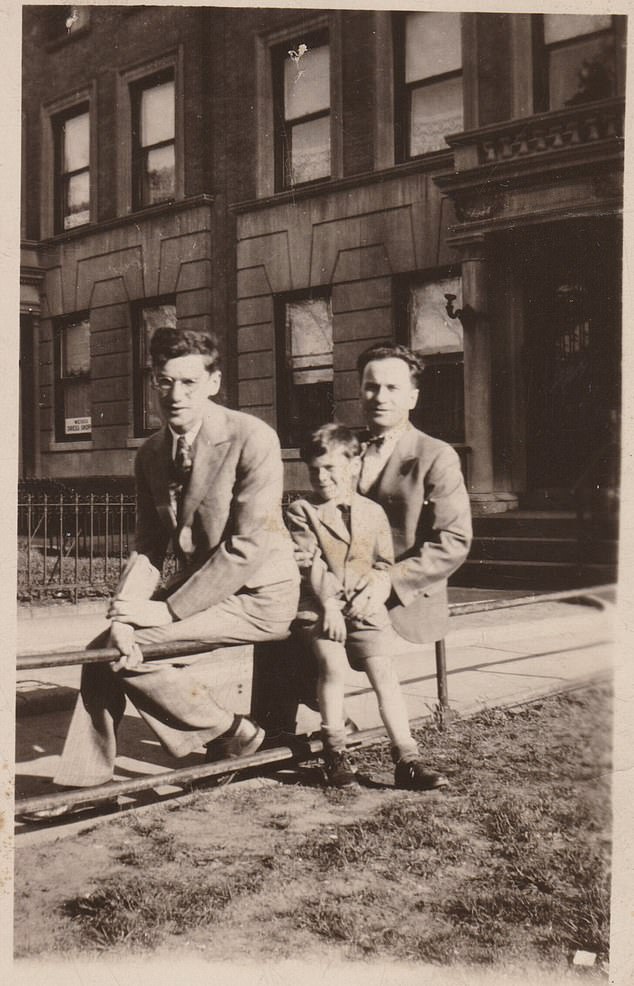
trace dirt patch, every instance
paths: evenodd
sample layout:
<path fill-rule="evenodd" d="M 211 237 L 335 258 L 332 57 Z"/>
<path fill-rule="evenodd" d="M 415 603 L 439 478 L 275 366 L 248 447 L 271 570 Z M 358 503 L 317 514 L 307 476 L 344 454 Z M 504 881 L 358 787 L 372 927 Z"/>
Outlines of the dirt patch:
<path fill-rule="evenodd" d="M 610 744 L 610 696 L 607 687 L 596 686 L 509 711 L 494 710 L 466 720 L 428 727 L 418 735 L 432 765 L 450 774 L 453 783 L 447 791 L 422 794 L 394 790 L 387 743 L 353 755 L 365 784 L 356 790 L 325 791 L 315 765 L 282 773 L 256 787 L 237 784 L 198 793 L 169 804 L 122 815 L 75 836 L 16 851 L 16 954 L 20 957 L 147 953 L 176 955 L 180 950 L 212 960 L 351 959 L 376 958 L 448 964 L 565 967 L 576 948 L 596 953 L 598 962 L 606 959 L 609 918 Z"/>

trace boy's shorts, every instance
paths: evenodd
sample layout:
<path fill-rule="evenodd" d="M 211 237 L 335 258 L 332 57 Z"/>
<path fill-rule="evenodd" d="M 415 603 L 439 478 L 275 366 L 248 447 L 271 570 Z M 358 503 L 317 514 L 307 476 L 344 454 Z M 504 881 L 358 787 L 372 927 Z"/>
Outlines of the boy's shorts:
<path fill-rule="evenodd" d="M 344 645 L 350 666 L 356 671 L 364 671 L 365 660 L 370 657 L 391 655 L 395 652 L 398 637 L 392 626 L 387 609 L 383 605 L 366 622 L 345 617 L 347 636 Z M 321 619 L 314 613 L 300 613 L 292 629 L 310 642 L 317 640 L 328 640 L 323 634 Z"/>

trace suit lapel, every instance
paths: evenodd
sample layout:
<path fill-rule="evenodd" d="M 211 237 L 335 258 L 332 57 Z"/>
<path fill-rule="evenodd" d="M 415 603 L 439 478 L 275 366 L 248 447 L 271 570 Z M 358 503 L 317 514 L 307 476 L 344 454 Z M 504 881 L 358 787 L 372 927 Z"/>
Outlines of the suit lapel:
<path fill-rule="evenodd" d="M 227 418 L 222 407 L 210 403 L 210 408 L 203 421 L 193 447 L 193 466 L 187 490 L 183 499 L 181 513 L 181 527 L 191 527 L 195 511 L 213 483 L 230 447 L 230 439 Z"/>
<path fill-rule="evenodd" d="M 341 512 L 333 501 L 328 501 L 318 507 L 319 519 L 324 526 L 341 541 L 347 544 L 350 544 L 350 533 L 343 519 Z"/>
<path fill-rule="evenodd" d="M 416 450 L 416 430 L 411 426 L 406 429 L 398 440 L 392 452 L 385 465 L 368 491 L 371 498 L 380 501 L 383 492 L 390 489 L 399 484 L 399 477 L 401 473 L 403 464 L 409 459 L 418 458 Z"/>

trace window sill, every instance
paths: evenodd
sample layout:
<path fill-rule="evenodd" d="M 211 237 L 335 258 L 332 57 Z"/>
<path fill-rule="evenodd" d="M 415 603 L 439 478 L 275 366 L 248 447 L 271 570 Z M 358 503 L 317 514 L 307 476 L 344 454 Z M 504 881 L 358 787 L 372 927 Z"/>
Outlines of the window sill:
<path fill-rule="evenodd" d="M 300 461 L 300 450 L 297 446 L 297 448 L 284 448 L 281 450 L 282 460 L 285 461 Z"/>
<path fill-rule="evenodd" d="M 174 213 L 203 206 L 212 206 L 215 196 L 204 193 L 196 196 L 182 198 L 166 203 L 162 203 L 102 221 L 91 221 L 91 223 L 76 227 L 75 229 L 57 233 L 41 241 L 52 246 L 77 239 L 87 235 L 92 235 L 111 229 L 127 225 L 135 225 L 141 221 L 170 213 Z"/>
<path fill-rule="evenodd" d="M 294 204 L 298 201 L 343 191 L 411 174 L 431 172 L 451 165 L 453 161 L 453 151 L 450 147 L 432 152 L 389 167 L 340 178 L 334 178 L 296 187 L 294 191 L 279 191 L 272 195 L 254 199 L 234 202 L 229 204 L 229 210 L 236 214 L 251 212 L 289 203 Z"/>
<path fill-rule="evenodd" d="M 64 452 L 87 451 L 91 451 L 93 448 L 93 444 L 92 439 L 87 441 L 50 441 L 48 449 L 49 452 Z"/>

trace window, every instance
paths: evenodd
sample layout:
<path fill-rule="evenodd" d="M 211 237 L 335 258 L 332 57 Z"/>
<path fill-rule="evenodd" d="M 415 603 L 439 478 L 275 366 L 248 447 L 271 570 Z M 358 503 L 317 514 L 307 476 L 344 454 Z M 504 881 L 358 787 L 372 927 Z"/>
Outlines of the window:
<path fill-rule="evenodd" d="M 395 87 L 398 155 L 404 160 L 447 147 L 445 136 L 463 130 L 463 94 L 460 14 L 433 12 L 418 12 L 397 16 L 395 23 L 395 68 L 398 82 Z"/>
<path fill-rule="evenodd" d="M 135 347 L 134 370 L 135 375 L 134 400 L 135 435 L 139 437 L 147 435 L 158 429 L 162 424 L 159 408 L 157 393 L 151 386 L 152 367 L 150 355 L 150 340 L 155 330 L 162 326 L 177 327 L 176 308 L 173 300 L 165 299 L 138 306 L 135 321 Z"/>
<path fill-rule="evenodd" d="M 456 274 L 451 272 L 436 280 L 418 281 L 407 285 L 403 300 L 405 331 L 400 332 L 404 341 L 423 358 L 425 366 L 422 377 L 420 397 L 414 418 L 416 424 L 431 435 L 456 444 L 464 443 L 464 390 L 463 329 L 460 321 L 449 317 L 446 310 L 447 294 L 455 295 L 454 305 L 458 310 L 462 303 L 461 278 Z"/>
<path fill-rule="evenodd" d="M 609 15 L 596 15 L 544 14 L 535 17 L 535 104 L 538 111 L 555 110 L 612 96 L 616 90 L 615 44 L 613 18 Z"/>
<path fill-rule="evenodd" d="M 131 94 L 132 98 L 133 158 L 132 176 L 133 182 L 133 208 L 138 208 L 174 199 L 176 194 L 175 113 L 175 86 L 173 73 L 169 72 L 139 83 L 132 88 Z"/>
<path fill-rule="evenodd" d="M 90 348 L 90 324 L 87 316 L 77 316 L 70 320 L 66 321 L 59 325 L 56 336 L 56 383 L 56 437 L 58 441 L 68 441 L 89 440 L 91 436 L 91 403 L 90 380 L 91 357 Z"/>
<path fill-rule="evenodd" d="M 324 423 L 332 420 L 334 411 L 333 388 L 333 320 L 330 297 L 314 297 L 286 300 L 280 306 L 278 323 L 279 333 L 277 388 L 277 410 L 278 430 L 283 447 L 296 447 L 302 444 L 309 432 Z"/>
<path fill-rule="evenodd" d="M 55 142 L 55 171 L 56 177 L 55 200 L 55 232 L 61 232 L 90 222 L 90 115 L 86 105 L 59 116 L 54 122 Z"/>
<path fill-rule="evenodd" d="M 325 31 L 299 41 L 294 48 L 288 43 L 273 48 L 276 127 L 276 189 L 281 190 L 327 178 L 331 175 L 330 49 Z"/>

